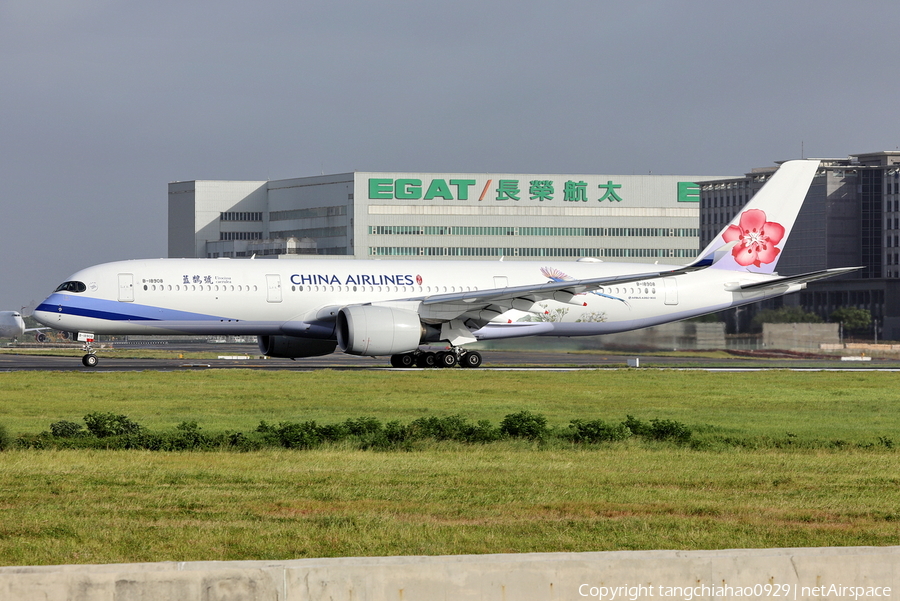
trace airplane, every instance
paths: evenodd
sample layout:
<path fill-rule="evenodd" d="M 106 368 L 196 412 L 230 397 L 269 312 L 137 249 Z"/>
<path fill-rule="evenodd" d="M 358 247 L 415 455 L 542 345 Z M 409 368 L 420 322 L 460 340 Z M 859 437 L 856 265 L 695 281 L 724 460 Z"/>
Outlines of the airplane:
<path fill-rule="evenodd" d="M 26 332 L 39 331 L 48 329 L 50 328 L 26 328 L 23 317 L 19 311 L 0 311 L 0 338 L 12 338 L 17 339 Z M 38 340 L 43 342 L 43 334 L 38 334 Z"/>
<path fill-rule="evenodd" d="M 0 338 L 17 338 L 25 333 L 26 330 L 24 321 L 21 315 L 18 311 L 0 311 Z"/>
<path fill-rule="evenodd" d="M 351 355 L 388 356 L 394 367 L 480 367 L 481 353 L 463 346 L 479 341 L 534 336 L 591 336 L 637 329 L 690 318 L 798 291 L 809 282 L 854 271 L 859 267 L 831 269 L 784 277 L 774 271 L 809 187 L 818 170 L 819 160 L 796 160 L 783 163 L 773 176 L 689 266 L 602 262 L 596 259 L 523 261 L 330 260 L 182 259 L 129 260 L 98 265 L 76 272 L 38 306 L 33 315 L 41 323 L 54 329 L 73 332 L 84 345 L 83 365 L 91 368 L 99 363 L 91 345 L 96 335 L 256 335 L 261 353 L 268 356 L 293 359 L 334 353 L 336 348 Z M 427 348 L 436 343 L 448 349 L 434 354 Z"/>

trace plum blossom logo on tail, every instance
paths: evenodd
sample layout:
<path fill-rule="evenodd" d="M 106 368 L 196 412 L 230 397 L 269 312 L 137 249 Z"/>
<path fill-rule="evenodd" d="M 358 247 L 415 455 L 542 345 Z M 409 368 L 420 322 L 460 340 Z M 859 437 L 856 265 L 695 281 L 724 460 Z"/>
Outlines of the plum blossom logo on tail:
<path fill-rule="evenodd" d="M 780 253 L 780 249 L 774 246 L 784 238 L 785 228 L 776 222 L 768 222 L 764 211 L 757 209 L 750 209 L 741 214 L 739 225 L 730 225 L 725 231 L 722 236 L 725 242 L 739 242 L 732 249 L 733 258 L 740 266 L 748 266 L 753 265 L 757 267 L 774 262 Z"/>

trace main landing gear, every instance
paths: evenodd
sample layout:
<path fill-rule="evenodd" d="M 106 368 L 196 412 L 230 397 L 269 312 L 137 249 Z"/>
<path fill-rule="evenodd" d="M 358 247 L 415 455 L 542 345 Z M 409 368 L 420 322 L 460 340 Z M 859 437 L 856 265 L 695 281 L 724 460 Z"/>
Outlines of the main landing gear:
<path fill-rule="evenodd" d="M 476 368 L 481 366 L 483 361 L 482 355 L 476 351 L 467 351 L 460 347 L 453 347 L 446 351 L 435 352 L 418 350 L 408 353 L 398 354 L 391 356 L 391 366 L 399 368 L 406 368 L 417 367 L 424 368 L 437 367 L 446 368 L 458 366 L 469 368 Z"/>

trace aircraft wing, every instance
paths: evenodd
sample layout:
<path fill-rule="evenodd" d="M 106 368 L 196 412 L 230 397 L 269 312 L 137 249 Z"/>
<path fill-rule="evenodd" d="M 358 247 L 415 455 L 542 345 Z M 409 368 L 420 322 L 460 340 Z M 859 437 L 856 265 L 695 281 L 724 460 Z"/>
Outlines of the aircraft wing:
<path fill-rule="evenodd" d="M 600 287 L 649 279 L 679 272 L 650 272 L 598 278 L 555 281 L 539 284 L 434 295 L 421 298 L 422 304 L 428 306 L 432 305 L 465 303 L 473 306 L 500 303 L 520 298 L 526 298 L 535 302 L 542 300 L 559 300 L 566 303 L 574 295 L 596 290 Z"/>
<path fill-rule="evenodd" d="M 865 267 L 860 266 L 855 267 L 836 268 L 812 272 L 791 276 L 786 276 L 760 282 L 730 286 L 727 289 L 738 291 L 758 290 L 788 286 L 796 284 L 803 284 L 860 270 Z"/>
<path fill-rule="evenodd" d="M 527 312 L 538 312 L 542 310 L 536 303 L 549 300 L 580 305 L 584 304 L 573 300 L 574 295 L 596 291 L 601 287 L 681 274 L 699 268 L 689 266 L 675 270 L 652 271 L 594 278 L 558 280 L 527 285 L 431 295 L 424 297 L 405 299 L 401 301 L 418 303 L 418 312 L 424 321 L 433 323 L 448 322 L 454 320 L 472 320 L 474 325 L 482 325 L 510 309 L 517 309 Z M 622 299 L 597 293 L 616 301 L 627 302 Z"/>
<path fill-rule="evenodd" d="M 562 302 L 570 302 L 575 295 L 596 290 L 606 286 L 681 274 L 698 268 L 688 266 L 676 270 L 654 271 L 586 279 L 572 279 L 533 284 L 529 285 L 401 298 L 362 304 L 375 305 L 417 307 L 423 318 L 435 321 L 448 321 L 459 317 L 464 314 L 489 308 L 499 314 L 517 306 L 524 308 L 540 301 L 555 300 Z M 343 305 L 327 305 L 318 310 L 307 318 L 311 321 L 333 321 Z"/>

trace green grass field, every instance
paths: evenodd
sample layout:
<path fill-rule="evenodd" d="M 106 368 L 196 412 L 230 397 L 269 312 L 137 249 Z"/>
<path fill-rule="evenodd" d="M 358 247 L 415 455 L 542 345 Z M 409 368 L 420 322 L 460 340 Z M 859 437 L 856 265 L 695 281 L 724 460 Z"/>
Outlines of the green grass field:
<path fill-rule="evenodd" d="M 313 420 L 328 423 L 364 416 L 408 420 L 424 416 L 460 414 L 470 419 L 498 421 L 511 412 L 527 410 L 545 415 L 551 425 L 565 426 L 572 418 L 622 420 L 627 413 L 643 419 L 673 419 L 707 430 L 744 436 L 783 436 L 788 432 L 805 439 L 871 440 L 883 436 L 900 438 L 900 373 L 825 372 L 803 373 L 784 371 L 733 373 L 684 372 L 661 370 L 607 370 L 564 372 L 505 372 L 450 370 L 394 372 L 210 370 L 189 372 L 13 372 L 0 374 L 0 422 L 13 434 L 41 432 L 56 420 L 79 420 L 92 410 L 124 414 L 149 428 L 173 428 L 183 420 L 195 420 L 206 430 L 246 431 L 255 428 L 262 419 L 269 422 Z"/>
<path fill-rule="evenodd" d="M 89 411 L 123 414 L 152 430 L 170 430 L 185 420 L 196 420 L 204 431 L 251 431 L 261 422 L 316 420 L 324 424 L 370 415 L 384 421 L 459 414 L 471 420 L 499 421 L 507 414 L 526 410 L 545 415 L 551 427 L 565 428 L 571 419 L 672 419 L 693 427 L 695 438 L 717 444 L 690 446 L 638 440 L 584 446 L 508 440 L 489 444 L 429 443 L 408 451 L 364 451 L 333 445 L 310 451 L 196 452 L 9 450 L 0 453 L 0 562 L 4 565 L 374 555 L 896 544 L 900 529 L 900 458 L 893 442 L 900 444 L 900 376 L 890 373 L 785 372 L 720 373 L 643 370 L 556 372 L 502 372 L 451 370 L 416 372 L 312 372 L 223 370 L 190 372 L 48 373 L 0 373 L 0 424 L 13 436 L 38 434 L 57 420 L 79 421 Z M 797 448 L 770 448 L 766 440 L 796 440 Z M 729 446 L 728 440 L 758 441 L 758 445 Z"/>

